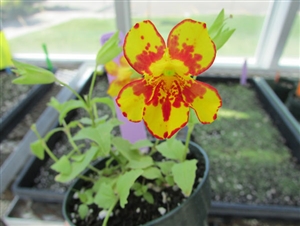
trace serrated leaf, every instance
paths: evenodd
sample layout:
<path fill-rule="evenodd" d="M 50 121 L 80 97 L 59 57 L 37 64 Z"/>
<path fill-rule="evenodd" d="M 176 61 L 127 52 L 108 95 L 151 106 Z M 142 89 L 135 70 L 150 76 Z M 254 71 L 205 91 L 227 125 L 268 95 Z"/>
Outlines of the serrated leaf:
<path fill-rule="evenodd" d="M 85 204 L 80 204 L 78 210 L 79 215 L 82 220 L 86 217 L 89 211 L 88 206 Z"/>
<path fill-rule="evenodd" d="M 63 103 L 59 103 L 58 100 L 53 97 L 52 97 L 49 103 L 48 102 L 48 106 L 51 106 L 56 109 L 59 113 L 59 123 L 62 123 L 63 120 L 67 115 L 70 111 L 75 109 L 80 108 L 86 109 L 86 105 L 80 100 L 73 100 L 75 99 L 69 100 Z"/>
<path fill-rule="evenodd" d="M 116 187 L 120 200 L 120 205 L 123 209 L 127 203 L 127 198 L 128 198 L 131 186 L 133 185 L 135 181 L 143 172 L 143 170 L 138 169 L 136 170 L 132 170 L 128 172 L 127 172 L 118 178 Z"/>
<path fill-rule="evenodd" d="M 112 143 L 118 152 L 128 160 L 132 159 L 132 155 L 131 157 L 130 152 L 132 144 L 127 140 L 121 137 L 116 137 L 112 138 Z"/>
<path fill-rule="evenodd" d="M 44 155 L 45 149 L 44 151 L 43 141 L 41 140 L 36 140 L 36 141 L 30 144 L 30 147 L 33 154 L 38 158 L 42 160 L 44 159 Z"/>
<path fill-rule="evenodd" d="M 54 170 L 59 173 L 67 175 L 71 173 L 71 164 L 67 156 L 65 155 L 63 155 L 59 160 L 52 165 L 51 166 L 50 168 Z"/>
<path fill-rule="evenodd" d="M 163 177 L 162 176 L 162 175 L 159 169 L 155 167 L 149 167 L 145 169 L 144 170 L 144 171 L 142 175 L 144 177 L 147 179 L 153 180 L 154 179 Z"/>
<path fill-rule="evenodd" d="M 183 161 L 185 153 L 185 147 L 182 143 L 181 141 L 174 139 L 170 139 L 164 142 L 163 142 L 156 146 L 157 150 L 165 157 L 169 159 L 180 160 L 178 161 Z"/>
<path fill-rule="evenodd" d="M 148 203 L 153 204 L 154 203 L 154 199 L 151 193 L 147 192 L 146 191 L 143 195 L 143 197 Z"/>
<path fill-rule="evenodd" d="M 113 117 L 116 117 L 116 113 L 115 106 L 113 99 L 109 97 L 97 97 L 92 99 L 92 104 L 99 103 L 105 104 L 111 109 Z"/>
<path fill-rule="evenodd" d="M 98 205 L 99 208 L 108 209 L 117 202 L 118 198 L 115 194 L 113 190 L 112 186 L 105 183 L 102 183 L 94 198 L 94 203 Z"/>
<path fill-rule="evenodd" d="M 170 161 L 166 161 L 162 162 L 157 162 L 156 164 L 161 170 L 161 171 L 164 175 L 168 175 L 172 172 L 172 168 L 175 163 L 176 162 Z"/>
<path fill-rule="evenodd" d="M 93 191 L 96 192 L 98 191 L 102 184 L 112 185 L 115 181 L 117 179 L 108 178 L 110 177 L 101 176 L 94 184 L 92 188 Z"/>
<path fill-rule="evenodd" d="M 84 158 L 82 161 L 78 162 L 74 161 L 71 165 L 71 173 L 67 175 L 63 174 L 58 174 L 55 178 L 56 181 L 61 182 L 66 182 L 70 181 L 79 175 L 91 162 L 93 158 L 97 152 L 98 148 L 96 147 L 92 147 L 84 153 Z"/>
<path fill-rule="evenodd" d="M 78 162 L 83 160 L 85 156 L 85 154 L 73 154 L 71 158 L 73 160 Z"/>
<path fill-rule="evenodd" d="M 143 139 L 145 140 L 140 140 L 136 142 L 132 145 L 132 148 L 137 149 L 139 149 L 145 147 L 152 147 L 153 145 L 153 143 L 147 139 Z"/>
<path fill-rule="evenodd" d="M 196 167 L 197 162 L 198 161 L 194 159 L 192 160 L 187 160 L 183 162 L 174 164 L 173 168 L 172 166 L 172 171 L 175 183 L 176 183 L 181 190 L 182 192 L 185 196 L 189 196 L 190 195 L 195 181 L 196 173 L 197 165 Z"/>
<path fill-rule="evenodd" d="M 154 163 L 153 164 L 153 159 L 149 156 L 141 156 L 140 158 L 136 159 L 131 159 L 127 165 L 127 167 L 134 169 L 143 169 L 153 165 Z"/>

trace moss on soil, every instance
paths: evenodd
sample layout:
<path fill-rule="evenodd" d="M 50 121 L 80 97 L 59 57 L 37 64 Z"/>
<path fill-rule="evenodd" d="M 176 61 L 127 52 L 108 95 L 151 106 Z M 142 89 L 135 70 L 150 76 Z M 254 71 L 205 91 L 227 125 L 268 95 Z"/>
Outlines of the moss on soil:
<path fill-rule="evenodd" d="M 200 144 L 206 151 L 209 157 L 211 165 L 210 167 L 211 185 L 213 192 L 213 200 L 240 203 L 272 204 L 281 205 L 291 205 L 300 206 L 300 168 L 292 157 L 289 150 L 279 132 L 257 98 L 254 90 L 250 87 L 245 87 L 235 84 L 220 84 L 213 84 L 218 90 L 223 100 L 223 105 L 219 112 L 217 120 L 213 123 L 209 125 L 197 125 L 193 134 L 196 142 Z"/>

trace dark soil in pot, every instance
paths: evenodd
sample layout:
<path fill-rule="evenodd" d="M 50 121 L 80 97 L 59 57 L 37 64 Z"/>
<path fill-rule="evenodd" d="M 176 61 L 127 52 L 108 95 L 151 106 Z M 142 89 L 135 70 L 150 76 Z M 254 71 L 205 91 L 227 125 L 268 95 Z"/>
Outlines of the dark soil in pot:
<path fill-rule="evenodd" d="M 128 198 L 128 202 L 123 210 L 118 204 L 114 209 L 112 215 L 109 219 L 108 224 L 110 226 L 126 226 L 143 225 L 158 218 L 179 206 L 187 199 L 176 186 L 165 188 L 160 191 L 155 191 L 152 189 L 147 190 L 154 196 L 154 204 L 150 204 L 145 201 L 141 197 L 137 197 L 131 192 Z M 74 225 L 79 226 L 93 226 L 102 225 L 103 221 L 100 216 L 102 209 L 97 207 L 95 204 L 89 206 L 90 215 L 85 220 L 81 220 L 77 212 L 80 202 L 76 194 L 75 195 L 73 190 L 80 189 L 79 184 L 87 188 L 90 186 L 88 182 L 82 182 L 83 184 L 77 182 L 71 192 L 68 196 L 71 195 L 67 200 L 70 198 L 70 202 L 63 201 L 65 202 L 67 211 L 66 213 Z M 199 183 L 202 179 L 207 181 L 207 178 L 204 179 L 205 165 L 206 164 L 204 158 L 198 160 L 197 166 L 196 177 L 194 185 L 194 190 L 198 187 L 199 190 Z M 158 152 L 153 156 L 156 161 L 165 159 Z M 189 153 L 187 157 L 189 159 L 194 159 L 195 157 L 194 153 Z M 150 183 L 153 184 L 154 182 L 150 180 L 146 180 L 146 184 Z M 201 195 L 207 195 L 206 190 L 202 190 L 203 194 Z M 164 214 L 160 212 L 162 209 L 166 211 Z M 200 202 L 196 204 L 201 208 L 201 204 Z M 205 211 L 203 206 L 203 213 Z M 164 225 L 161 223 L 157 225 Z"/>
<path fill-rule="evenodd" d="M 254 90 L 251 86 L 244 87 L 237 84 L 226 84 L 218 83 L 212 85 L 218 89 L 223 100 L 223 105 L 219 112 L 217 120 L 209 126 L 199 125 L 195 128 L 193 135 L 196 141 L 206 150 L 211 162 L 210 174 L 211 178 L 212 196 L 212 200 L 225 202 L 255 204 L 274 205 L 300 206 L 300 194 L 299 190 L 300 184 L 300 167 L 295 162 L 279 131 L 273 124 L 267 112 L 262 107 L 258 99 Z"/>

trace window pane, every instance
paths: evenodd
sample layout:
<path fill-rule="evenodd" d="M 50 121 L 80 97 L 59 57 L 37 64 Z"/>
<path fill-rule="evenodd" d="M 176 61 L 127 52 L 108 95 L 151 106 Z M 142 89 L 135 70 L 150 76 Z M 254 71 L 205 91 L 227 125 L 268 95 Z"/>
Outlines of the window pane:
<path fill-rule="evenodd" d="M 266 13 L 267 13 L 270 2 L 260 2 L 258 7 L 258 2 L 232 1 L 216 2 L 212 1 L 202 2 L 191 2 L 187 1 L 175 2 L 170 0 L 168 1 L 159 2 L 155 1 L 139 2 L 131 1 L 131 8 L 133 23 L 146 19 L 152 20 L 155 24 L 158 30 L 163 36 L 165 38 L 167 38 L 169 31 L 179 22 L 185 18 L 191 18 L 197 20 L 206 22 L 209 27 L 222 8 L 224 8 L 226 15 L 232 14 L 234 19 L 228 19 L 227 24 L 231 27 L 237 28 L 235 32 L 231 38 L 222 49 L 218 52 L 218 56 L 234 56 L 253 57 L 256 49 Z"/>
<path fill-rule="evenodd" d="M 111 1 L 102 1 L 91 3 L 87 3 L 83 1 L 38 1 L 40 2 L 33 1 L 27 2 L 23 0 L 19 5 L 14 1 L 10 1 L 2 7 L 4 12 L 3 21 L 3 30 L 9 42 L 12 53 L 43 53 L 42 46 L 42 42 L 47 45 L 49 53 L 79 53 L 77 54 L 87 53 L 96 54 L 100 46 L 99 41 L 102 34 L 116 30 L 115 23 L 114 3 Z M 33 4 L 29 3 L 36 2 Z"/>
<path fill-rule="evenodd" d="M 281 56 L 279 64 L 292 64 L 294 61 L 299 67 L 300 51 L 300 11 L 298 11 L 298 13 L 296 16 L 294 21 L 286 43 L 285 46 L 282 56 Z"/>

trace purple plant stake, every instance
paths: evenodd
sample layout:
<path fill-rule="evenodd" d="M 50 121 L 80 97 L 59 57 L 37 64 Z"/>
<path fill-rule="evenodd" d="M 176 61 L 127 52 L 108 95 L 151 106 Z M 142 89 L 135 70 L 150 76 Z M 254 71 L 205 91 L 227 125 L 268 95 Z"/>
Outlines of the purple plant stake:
<path fill-rule="evenodd" d="M 144 123 L 142 121 L 137 123 L 130 122 L 126 117 L 124 117 L 118 106 L 115 101 L 114 101 L 117 117 L 119 120 L 123 122 L 123 123 L 120 127 L 121 134 L 123 138 L 133 143 L 137 141 L 142 140 L 147 138 L 147 136 Z M 100 41 L 102 45 L 115 33 L 107 33 L 102 36 L 100 40 Z M 120 45 L 123 45 L 124 39 L 124 35 L 120 32 L 119 36 L 120 40 Z M 107 74 L 108 80 L 110 84 L 115 78 L 114 76 Z M 119 63 L 119 59 L 123 54 L 122 52 L 119 56 L 114 59 L 114 60 L 118 65 Z M 115 100 L 116 98 L 113 99 Z"/>
<path fill-rule="evenodd" d="M 240 84 L 244 86 L 245 84 L 246 86 L 247 80 L 247 76 L 248 72 L 247 65 L 247 59 L 245 59 L 245 60 L 242 71 L 240 79 Z"/>

